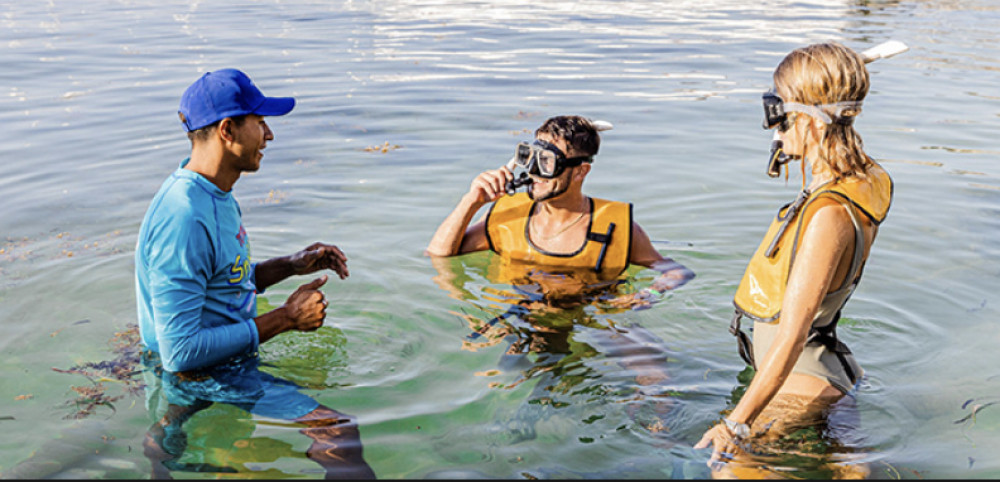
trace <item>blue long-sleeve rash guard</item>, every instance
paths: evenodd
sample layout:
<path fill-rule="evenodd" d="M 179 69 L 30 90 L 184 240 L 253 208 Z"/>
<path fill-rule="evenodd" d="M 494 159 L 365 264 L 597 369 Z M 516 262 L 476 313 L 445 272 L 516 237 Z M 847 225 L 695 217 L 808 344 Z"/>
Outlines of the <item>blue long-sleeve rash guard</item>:
<path fill-rule="evenodd" d="M 247 234 L 242 225 L 240 207 L 230 192 L 224 192 L 201 175 L 183 168 L 186 161 L 163 184 L 151 203 L 141 226 L 135 256 L 138 317 L 142 341 L 146 347 L 160 354 L 165 369 L 172 372 L 204 369 L 223 362 L 237 355 L 254 353 L 259 345 L 259 335 L 254 320 L 256 313 L 255 265 L 250 262 Z"/>

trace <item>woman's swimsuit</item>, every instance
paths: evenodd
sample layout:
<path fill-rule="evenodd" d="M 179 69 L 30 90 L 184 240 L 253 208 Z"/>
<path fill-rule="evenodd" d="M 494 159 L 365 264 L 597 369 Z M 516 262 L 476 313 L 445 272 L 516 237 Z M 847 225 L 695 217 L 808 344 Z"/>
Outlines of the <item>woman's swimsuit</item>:
<path fill-rule="evenodd" d="M 877 226 L 883 221 L 891 203 L 893 182 L 882 168 L 876 164 L 869 168 L 866 179 L 853 177 L 825 184 L 812 193 L 805 189 L 794 202 L 782 207 L 748 266 L 734 298 L 735 312 L 729 331 L 737 337 L 741 355 L 747 363 L 756 368 L 755 361 L 763 358 L 777 336 L 780 313 L 789 274 L 806 225 L 818 209 L 809 209 L 820 199 L 832 200 L 845 206 L 854 226 L 855 240 L 850 268 L 841 286 L 826 294 L 814 317 L 805 348 L 791 371 L 824 379 L 844 393 L 849 392 L 863 373 L 848 347 L 836 337 L 836 328 L 842 309 L 860 281 L 864 265 L 865 235 L 860 216 L 864 216 Z M 753 343 L 739 327 L 743 315 L 755 321 Z"/>

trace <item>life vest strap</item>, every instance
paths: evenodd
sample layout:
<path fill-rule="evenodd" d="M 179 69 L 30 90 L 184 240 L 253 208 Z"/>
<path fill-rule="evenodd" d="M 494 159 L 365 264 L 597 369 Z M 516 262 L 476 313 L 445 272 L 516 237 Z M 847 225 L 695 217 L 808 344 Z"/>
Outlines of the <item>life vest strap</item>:
<path fill-rule="evenodd" d="M 600 272 L 602 267 L 609 244 L 614 230 L 616 226 L 614 222 L 611 222 L 606 233 L 601 233 L 587 232 L 587 238 L 588 240 L 597 242 L 602 244 L 602 246 L 594 268 L 594 272 Z"/>
<path fill-rule="evenodd" d="M 797 197 L 795 201 L 786 205 L 779 209 L 778 219 L 783 221 L 766 251 L 765 256 L 769 258 L 773 257 L 777 251 L 777 246 L 784 233 L 795 218 L 798 211 L 806 202 L 811 192 L 807 190 L 802 190 Z M 783 216 L 780 211 L 787 207 L 787 210 Z"/>
<path fill-rule="evenodd" d="M 731 334 L 737 338 L 738 350 L 741 357 L 748 365 L 756 369 L 753 353 L 753 348 L 752 341 L 749 336 L 741 328 L 741 319 L 744 313 L 740 309 L 736 309 L 731 321 L 729 330 Z"/>
<path fill-rule="evenodd" d="M 816 342 L 823 345 L 836 355 L 852 384 L 857 382 L 856 375 L 845 357 L 853 352 L 838 338 L 836 331 L 837 325 L 841 316 L 841 312 L 839 309 L 832 321 L 828 324 L 822 327 L 815 327 L 811 328 L 807 342 Z"/>
<path fill-rule="evenodd" d="M 837 337 L 836 327 L 841 315 L 839 310 L 834 318 L 829 324 L 822 327 L 811 327 L 806 343 L 813 342 L 820 343 L 836 355 L 852 384 L 857 382 L 856 374 L 845 356 L 853 352 Z M 753 344 L 749 335 L 741 329 L 741 319 L 744 314 L 741 309 L 736 309 L 730 324 L 729 332 L 737 338 L 738 351 L 741 358 L 750 366 L 756 370 L 755 360 L 753 354 Z"/>

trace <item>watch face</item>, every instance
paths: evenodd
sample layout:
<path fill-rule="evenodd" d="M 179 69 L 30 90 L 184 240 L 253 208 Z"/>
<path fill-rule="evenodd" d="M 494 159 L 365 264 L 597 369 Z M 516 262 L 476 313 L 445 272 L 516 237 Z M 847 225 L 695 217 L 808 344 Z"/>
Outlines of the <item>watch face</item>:
<path fill-rule="evenodd" d="M 725 417 L 724 422 L 727 427 L 736 437 L 743 438 L 747 437 L 749 434 L 749 426 L 744 423 L 738 423 L 731 420 Z"/>

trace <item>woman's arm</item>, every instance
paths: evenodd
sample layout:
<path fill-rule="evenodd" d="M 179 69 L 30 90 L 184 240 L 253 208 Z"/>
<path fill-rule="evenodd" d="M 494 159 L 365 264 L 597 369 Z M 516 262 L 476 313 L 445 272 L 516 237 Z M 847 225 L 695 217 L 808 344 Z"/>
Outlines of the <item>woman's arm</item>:
<path fill-rule="evenodd" d="M 787 283 L 776 340 L 758 364 L 758 370 L 743 397 L 727 418 L 733 422 L 751 425 L 767 405 L 780 390 L 791 372 L 803 349 L 814 317 L 829 288 L 842 258 L 854 240 L 853 224 L 843 206 L 831 203 L 821 205 L 807 224 Z M 732 444 L 733 433 L 723 424 L 718 424 L 707 432 L 694 448 L 704 448 L 710 440 L 714 444 L 713 460 L 717 459 L 719 451 L 730 451 L 736 447 Z"/>

